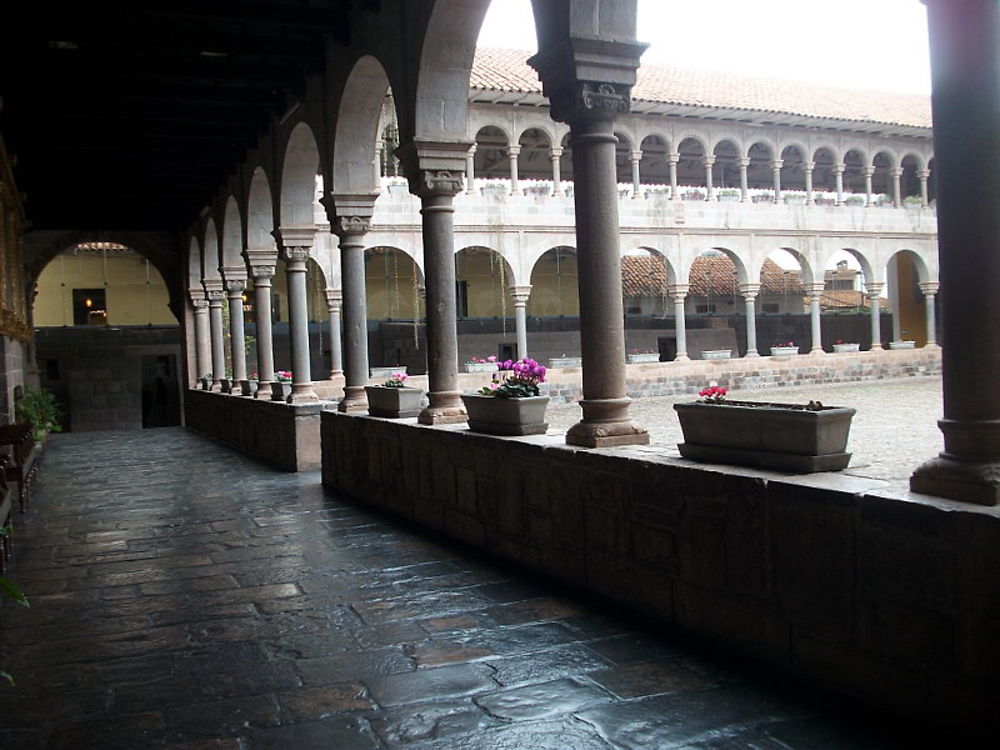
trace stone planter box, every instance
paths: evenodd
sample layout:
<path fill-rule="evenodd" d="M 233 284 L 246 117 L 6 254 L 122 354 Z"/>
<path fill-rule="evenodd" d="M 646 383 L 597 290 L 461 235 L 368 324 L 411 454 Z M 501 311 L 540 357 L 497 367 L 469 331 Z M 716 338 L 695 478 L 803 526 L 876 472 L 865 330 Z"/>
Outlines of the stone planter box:
<path fill-rule="evenodd" d="M 365 387 L 369 407 L 368 411 L 371 416 L 387 418 L 411 418 L 419 415 L 423 393 L 422 389 L 410 387 L 390 387 L 377 385 Z"/>
<path fill-rule="evenodd" d="M 857 343 L 845 343 L 841 344 L 833 344 L 833 351 L 836 353 L 856 353 L 860 351 L 860 345 Z"/>
<path fill-rule="evenodd" d="M 221 378 L 220 381 L 220 389 L 222 393 L 227 394 L 232 393 L 233 387 L 233 381 L 229 378 Z"/>
<path fill-rule="evenodd" d="M 798 355 L 799 351 L 798 346 L 771 346 L 770 351 L 772 357 L 786 357 Z"/>
<path fill-rule="evenodd" d="M 740 465 L 799 473 L 840 470 L 847 467 L 851 455 L 846 449 L 850 426 L 855 409 L 842 407 L 827 407 L 813 411 L 796 405 L 730 401 L 724 404 L 688 403 L 675 404 L 685 441 L 678 446 L 682 457 L 705 462 Z"/>
<path fill-rule="evenodd" d="M 915 349 L 915 341 L 911 340 L 899 340 L 895 341 L 890 341 L 890 348 L 894 350 L 899 349 Z"/>
<path fill-rule="evenodd" d="M 470 373 L 491 373 L 497 371 L 497 366 L 495 362 L 486 362 L 482 363 L 476 362 L 466 362 L 464 365 L 465 372 Z"/>
<path fill-rule="evenodd" d="M 387 379 L 396 373 L 400 373 L 407 374 L 407 366 L 401 365 L 396 365 L 394 366 L 374 366 L 370 368 L 370 377 L 373 379 Z"/>
<path fill-rule="evenodd" d="M 658 352 L 654 352 L 650 353 L 643 353 L 627 354 L 627 362 L 631 364 L 650 363 L 656 363 L 660 361 L 660 356 Z"/>
<path fill-rule="evenodd" d="M 210 391 L 212 387 L 213 379 L 210 377 L 203 377 L 199 379 L 201 390 Z"/>
<path fill-rule="evenodd" d="M 730 349 L 723 349 L 719 350 L 701 350 L 701 358 L 704 360 L 727 360 L 731 358 L 732 353 Z"/>
<path fill-rule="evenodd" d="M 278 401 L 285 401 L 291 394 L 292 382 L 272 382 L 272 395 L 271 400 Z"/>
<path fill-rule="evenodd" d="M 575 367 L 582 367 L 582 357 L 556 357 L 548 359 L 548 368 L 553 369 Z"/>
<path fill-rule="evenodd" d="M 740 194 L 717 194 L 717 200 L 720 202 L 740 202 L 741 198 Z"/>
<path fill-rule="evenodd" d="M 474 431 L 497 435 L 516 436 L 544 434 L 549 426 L 545 421 L 545 411 L 549 401 L 549 396 L 542 396 L 523 398 L 500 398 L 470 394 L 461 394 L 468 416 L 469 428 Z"/>

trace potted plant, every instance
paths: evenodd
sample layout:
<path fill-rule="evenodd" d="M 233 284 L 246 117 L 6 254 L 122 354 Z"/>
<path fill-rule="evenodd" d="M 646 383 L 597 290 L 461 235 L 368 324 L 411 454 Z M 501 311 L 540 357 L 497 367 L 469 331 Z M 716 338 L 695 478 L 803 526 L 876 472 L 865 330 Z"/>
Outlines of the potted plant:
<path fill-rule="evenodd" d="M 739 189 L 733 188 L 722 188 L 715 191 L 716 196 L 720 202 L 738 202 L 741 198 L 741 193 Z"/>
<path fill-rule="evenodd" d="M 651 349 L 634 349 L 627 353 L 627 362 L 631 364 L 642 363 L 655 363 L 660 361 L 659 351 Z"/>
<path fill-rule="evenodd" d="M 805 405 L 727 400 L 727 388 L 711 386 L 699 392 L 700 401 L 675 404 L 685 441 L 678 446 L 683 457 L 706 462 L 741 465 L 800 473 L 841 470 L 847 467 L 851 454 L 845 452 L 854 408 L 828 407 L 814 400 Z"/>
<path fill-rule="evenodd" d="M 544 421 L 549 397 L 540 395 L 539 386 L 545 380 L 546 368 L 530 358 L 524 358 L 515 362 L 511 360 L 499 362 L 491 383 L 474 394 L 461 394 L 468 416 L 470 430 L 497 435 L 525 435 L 544 434 L 549 426 Z"/>
<path fill-rule="evenodd" d="M 485 358 L 472 357 L 464 364 L 464 368 L 467 373 L 473 373 L 492 372 L 496 370 L 497 357 L 493 354 Z"/>
<path fill-rule="evenodd" d="M 894 350 L 899 349 L 911 349 L 915 348 L 915 340 L 895 340 L 890 342 L 890 348 Z"/>
<path fill-rule="evenodd" d="M 732 353 L 730 349 L 720 349 L 716 350 L 701 350 L 701 358 L 705 360 L 717 360 L 730 359 Z"/>
<path fill-rule="evenodd" d="M 62 428 L 59 423 L 61 412 L 54 393 L 45 388 L 27 390 L 21 398 L 17 401 L 15 409 L 17 421 L 30 423 L 32 430 L 32 438 L 35 443 L 43 443 L 50 432 L 61 432 Z"/>
<path fill-rule="evenodd" d="M 416 417 L 420 413 L 423 390 L 413 387 L 406 386 L 405 381 L 409 378 L 405 372 L 396 372 L 391 374 L 385 382 L 380 385 L 369 385 L 365 387 L 371 416 L 387 418 L 403 418 Z"/>
<path fill-rule="evenodd" d="M 783 357 L 794 356 L 798 354 L 798 346 L 792 341 L 781 342 L 770 347 L 771 356 L 776 357 Z"/>
<path fill-rule="evenodd" d="M 212 386 L 213 380 L 213 374 L 210 372 L 201 376 L 200 381 L 202 390 L 210 391 Z"/>
<path fill-rule="evenodd" d="M 292 371 L 279 370 L 275 372 L 275 380 L 272 384 L 272 400 L 281 401 L 285 401 L 290 396 L 293 377 Z"/>
<path fill-rule="evenodd" d="M 845 342 L 841 340 L 837 340 L 833 345 L 833 349 L 835 353 L 854 353 L 859 352 L 860 348 L 859 344 L 855 342 Z"/>

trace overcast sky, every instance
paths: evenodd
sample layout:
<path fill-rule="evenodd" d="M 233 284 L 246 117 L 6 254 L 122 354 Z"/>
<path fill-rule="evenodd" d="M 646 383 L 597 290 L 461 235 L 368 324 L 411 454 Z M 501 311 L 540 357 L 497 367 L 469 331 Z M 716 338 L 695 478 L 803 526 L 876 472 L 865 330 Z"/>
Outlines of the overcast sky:
<path fill-rule="evenodd" d="M 805 0 L 639 0 L 638 38 L 652 45 L 641 58 L 646 62 L 735 71 L 758 75 L 877 90 L 930 93 L 926 9 L 919 0 L 839 0 L 835 3 Z M 483 46 L 536 50 L 536 42 L 529 0 L 493 0 L 478 43 Z"/>

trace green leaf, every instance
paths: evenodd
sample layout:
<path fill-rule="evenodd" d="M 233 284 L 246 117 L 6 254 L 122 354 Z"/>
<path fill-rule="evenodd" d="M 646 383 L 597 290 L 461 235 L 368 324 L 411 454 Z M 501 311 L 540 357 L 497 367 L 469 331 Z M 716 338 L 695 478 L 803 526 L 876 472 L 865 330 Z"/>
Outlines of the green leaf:
<path fill-rule="evenodd" d="M 30 606 L 27 598 L 14 583 L 4 576 L 0 576 L 0 592 L 9 598 L 25 607 Z"/>
<path fill-rule="evenodd" d="M 12 686 L 16 685 L 14 679 L 12 675 L 6 671 L 0 670 L 0 678 L 6 679 L 10 684 Z"/>

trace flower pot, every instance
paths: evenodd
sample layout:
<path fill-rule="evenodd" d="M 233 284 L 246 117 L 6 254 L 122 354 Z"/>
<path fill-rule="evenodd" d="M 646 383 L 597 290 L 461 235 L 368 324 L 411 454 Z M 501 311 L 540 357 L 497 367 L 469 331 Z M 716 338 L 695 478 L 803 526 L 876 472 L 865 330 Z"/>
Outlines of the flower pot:
<path fill-rule="evenodd" d="M 371 416 L 387 418 L 409 418 L 418 416 L 420 412 L 423 393 L 422 389 L 411 387 L 391 387 L 378 385 L 365 387 L 369 407 L 368 411 Z"/>
<path fill-rule="evenodd" d="M 210 391 L 212 387 L 213 379 L 210 377 L 202 377 L 200 380 L 201 389 L 206 391 Z"/>
<path fill-rule="evenodd" d="M 915 341 L 911 340 L 899 340 L 895 341 L 890 341 L 890 348 L 894 350 L 899 349 L 911 349 L 915 348 Z"/>
<path fill-rule="evenodd" d="M 548 365 L 549 369 L 576 367 L 582 366 L 582 357 L 555 357 L 548 360 Z"/>
<path fill-rule="evenodd" d="M 658 352 L 651 352 L 649 353 L 636 353 L 627 355 L 627 362 L 631 364 L 648 363 L 656 363 L 660 361 Z"/>
<path fill-rule="evenodd" d="M 221 378 L 220 381 L 220 389 L 222 393 L 228 394 L 232 393 L 233 387 L 233 381 L 229 378 Z"/>
<path fill-rule="evenodd" d="M 799 350 L 797 346 L 771 346 L 770 351 L 772 357 L 786 357 L 798 355 Z"/>
<path fill-rule="evenodd" d="M 397 365 L 393 366 L 374 366 L 370 368 L 370 377 L 373 379 L 387 379 L 396 373 L 407 374 L 407 366 L 401 365 Z"/>
<path fill-rule="evenodd" d="M 470 373 L 491 373 L 497 371 L 497 366 L 495 362 L 470 362 L 472 361 L 464 363 L 465 372 Z"/>
<path fill-rule="evenodd" d="M 275 401 L 286 401 L 290 395 L 292 384 L 289 382 L 276 382 L 278 381 L 272 383 L 272 394 L 271 399 Z"/>
<path fill-rule="evenodd" d="M 845 452 L 851 421 L 856 409 L 841 407 L 826 407 L 816 411 L 793 405 L 735 401 L 721 404 L 683 403 L 673 405 L 679 416 L 685 442 L 678 446 L 683 457 L 706 462 L 740 465 L 801 473 L 842 470 L 847 467 L 851 454 Z"/>
<path fill-rule="evenodd" d="M 855 353 L 860 351 L 860 347 L 858 343 L 845 343 L 841 344 L 833 344 L 833 351 L 836 353 Z"/>
<path fill-rule="evenodd" d="M 730 359 L 732 353 L 730 349 L 722 349 L 718 350 L 701 350 L 701 358 L 705 360 L 717 360 Z"/>
<path fill-rule="evenodd" d="M 546 432 L 548 425 L 545 421 L 545 411 L 549 401 L 549 396 L 541 396 L 521 398 L 499 398 L 474 394 L 461 394 L 468 416 L 470 430 L 489 434 L 515 436 L 542 434 Z"/>

